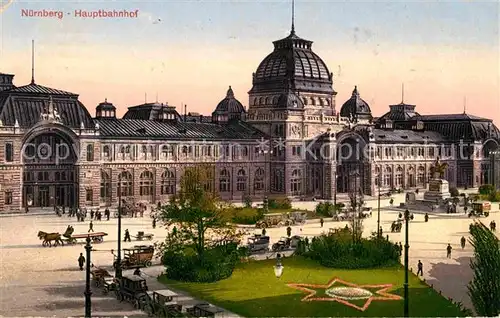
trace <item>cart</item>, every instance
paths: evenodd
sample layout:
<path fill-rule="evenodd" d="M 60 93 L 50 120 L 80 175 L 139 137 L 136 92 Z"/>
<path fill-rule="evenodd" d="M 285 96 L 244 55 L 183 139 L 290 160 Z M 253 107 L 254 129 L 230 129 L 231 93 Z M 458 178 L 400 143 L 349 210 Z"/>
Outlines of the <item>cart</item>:
<path fill-rule="evenodd" d="M 116 298 L 120 301 L 126 301 L 132 303 L 136 309 L 140 309 L 140 304 L 144 302 L 147 297 L 147 293 L 148 289 L 146 281 L 144 278 L 134 275 L 127 275 L 116 281 L 116 287 L 115 292 Z"/>
<path fill-rule="evenodd" d="M 183 317 L 182 312 L 182 305 L 177 302 L 178 294 L 172 291 L 166 289 L 164 290 L 159 290 L 152 292 L 148 292 L 148 297 L 143 305 L 142 309 L 150 316 L 165 317 Z"/>
<path fill-rule="evenodd" d="M 136 234 L 135 239 L 139 241 L 146 240 L 152 240 L 154 235 L 155 234 L 149 233 L 144 233 L 144 231 L 138 231 L 137 236 Z"/>
<path fill-rule="evenodd" d="M 252 237 L 249 237 L 247 241 L 248 245 L 249 252 L 252 253 L 261 252 L 265 252 L 269 251 L 270 238 L 271 237 L 267 236 L 257 235 L 257 234 Z"/>
<path fill-rule="evenodd" d="M 91 238 L 92 242 L 95 243 L 102 243 L 104 239 L 104 236 L 107 236 L 108 234 L 104 232 L 91 232 L 93 233 L 80 234 L 72 235 L 64 239 L 67 243 L 71 244 L 75 244 L 79 241 L 77 240 L 83 239 L 85 243 L 85 241 L 88 237 Z"/>

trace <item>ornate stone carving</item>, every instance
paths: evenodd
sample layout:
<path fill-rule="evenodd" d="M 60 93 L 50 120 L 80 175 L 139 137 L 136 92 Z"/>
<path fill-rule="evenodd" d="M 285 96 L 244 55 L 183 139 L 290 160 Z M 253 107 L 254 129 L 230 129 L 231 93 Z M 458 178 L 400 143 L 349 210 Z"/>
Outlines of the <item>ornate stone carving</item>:
<path fill-rule="evenodd" d="M 301 127 L 298 125 L 292 125 L 291 128 L 291 134 L 292 136 L 297 138 L 301 138 L 302 134 Z"/>
<path fill-rule="evenodd" d="M 61 118 L 58 112 L 56 107 L 53 105 L 53 101 L 51 96 L 50 98 L 48 107 L 45 106 L 40 114 L 40 120 L 46 121 L 50 121 L 61 122 Z"/>

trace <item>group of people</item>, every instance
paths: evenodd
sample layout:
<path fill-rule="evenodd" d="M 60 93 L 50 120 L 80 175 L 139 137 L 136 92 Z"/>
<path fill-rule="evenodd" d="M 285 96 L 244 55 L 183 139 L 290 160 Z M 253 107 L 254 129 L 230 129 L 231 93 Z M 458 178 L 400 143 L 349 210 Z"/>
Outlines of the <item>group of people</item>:
<path fill-rule="evenodd" d="M 68 217 L 76 217 L 78 222 L 84 222 L 88 215 L 87 208 L 83 207 L 83 208 L 70 207 L 68 210 Z M 102 213 L 98 208 L 95 212 L 92 208 L 90 211 L 90 216 L 91 220 L 95 220 L 102 221 Z M 56 214 L 60 217 L 66 213 L 66 206 L 54 206 L 54 210 Z M 104 215 L 109 222 L 110 219 L 110 211 L 107 207 L 104 212 Z"/>

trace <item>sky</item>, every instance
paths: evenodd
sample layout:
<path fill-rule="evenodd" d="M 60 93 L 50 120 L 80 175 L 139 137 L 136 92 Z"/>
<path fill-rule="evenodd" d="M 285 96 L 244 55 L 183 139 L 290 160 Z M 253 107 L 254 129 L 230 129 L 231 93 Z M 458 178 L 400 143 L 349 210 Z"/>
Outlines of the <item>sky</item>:
<path fill-rule="evenodd" d="M 0 72 L 15 74 L 16 86 L 28 84 L 31 78 L 31 39 L 35 40 L 35 79 L 37 84 L 65 90 L 80 94 L 80 99 L 93 115 L 96 104 L 106 99 L 117 107 L 119 115 L 123 115 L 128 107 L 156 100 L 178 106 L 178 112 L 183 113 L 182 104 L 187 104 L 188 111 L 210 114 L 231 85 L 237 97 L 246 107 L 253 74 L 261 61 L 273 50 L 272 42 L 289 35 L 291 23 L 291 0 L 241 1 L 190 0 L 164 1 L 40 1 L 0 0 L 4 8 L 0 14 Z M 297 35 L 314 42 L 312 48 L 326 63 L 334 76 L 334 88 L 337 92 L 337 111 L 350 96 L 355 84 L 376 117 L 388 112 L 388 105 L 401 103 L 404 82 L 404 102 L 417 105 L 417 111 L 422 114 L 449 113 L 462 113 L 465 107 L 468 113 L 493 119 L 498 126 L 500 122 L 500 1 L 335 1 L 295 0 L 295 26 Z M 90 11 L 99 10 L 138 10 L 137 18 L 82 18 L 74 16 L 77 10 Z M 23 17 L 23 10 L 63 11 L 63 17 Z"/>

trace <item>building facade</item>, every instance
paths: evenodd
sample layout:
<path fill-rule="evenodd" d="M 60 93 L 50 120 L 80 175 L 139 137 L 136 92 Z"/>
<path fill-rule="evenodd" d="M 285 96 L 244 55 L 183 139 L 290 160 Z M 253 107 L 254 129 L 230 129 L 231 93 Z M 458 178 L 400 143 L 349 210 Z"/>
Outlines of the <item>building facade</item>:
<path fill-rule="evenodd" d="M 193 113 L 181 115 L 173 106 L 157 103 L 150 103 L 129 107 L 123 118 L 117 118 L 115 106 L 106 100 L 98 105 L 93 117 L 76 94 L 39 85 L 33 80 L 29 85 L 14 86 L 14 75 L 0 73 L 0 212 L 22 211 L 26 207 L 47 207 L 56 205 L 93 207 L 115 205 L 119 195 L 151 203 L 165 200 L 179 191 L 179 182 L 185 167 L 203 164 L 210 168 L 206 188 L 219 194 L 225 200 L 242 200 L 246 195 L 258 200 L 266 196 L 286 196 L 294 198 L 317 198 L 332 199 L 337 193 L 352 191 L 357 184 L 365 194 L 375 195 L 379 190 L 425 188 L 430 177 L 430 167 L 437 157 L 449 164 L 445 176 L 451 186 L 474 187 L 489 181 L 491 161 L 488 153 L 498 148 L 500 132 L 491 120 L 467 114 L 419 115 L 415 106 L 403 103 L 389 106 L 389 112 L 378 118 L 373 117 L 370 108 L 355 87 L 350 98 L 337 110 L 333 76 L 324 62 L 312 49 L 312 42 L 298 37 L 293 28 L 289 36 L 274 42 L 274 49 L 257 67 L 249 93 L 248 110 L 239 102 L 231 87 L 209 117 Z"/>

